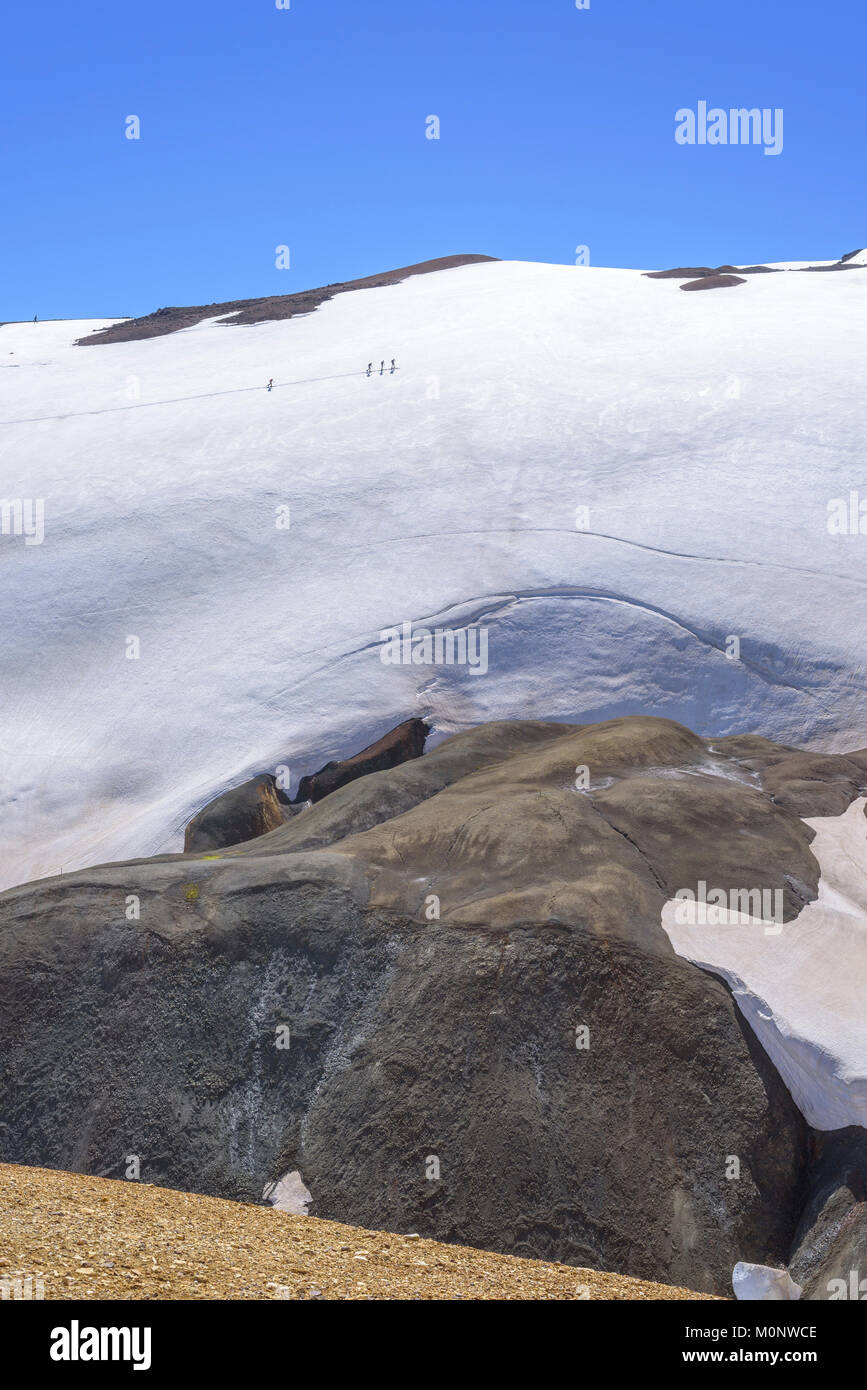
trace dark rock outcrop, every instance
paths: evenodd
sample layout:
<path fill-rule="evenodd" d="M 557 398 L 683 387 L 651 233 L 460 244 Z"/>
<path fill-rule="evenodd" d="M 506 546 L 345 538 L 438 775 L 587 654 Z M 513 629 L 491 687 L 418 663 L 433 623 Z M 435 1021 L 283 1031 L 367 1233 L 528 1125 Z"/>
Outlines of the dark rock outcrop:
<path fill-rule="evenodd" d="M 712 288 L 744 282 L 738 277 L 758 274 L 785 273 L 780 267 L 764 265 L 739 266 L 731 265 L 723 265 L 715 267 L 679 267 L 653 272 L 644 272 L 645 277 L 656 280 L 678 279 L 696 281 L 701 283 L 680 285 L 680 289 Z M 837 262 L 823 265 L 809 265 L 793 267 L 794 271 L 800 273 L 848 271 L 865 269 L 864 263 L 852 264 L 854 258 L 862 254 L 859 249 L 842 256 Z"/>
<path fill-rule="evenodd" d="M 741 276 L 728 274 L 712 274 L 701 278 L 690 280 L 680 286 L 681 290 L 690 291 L 729 287 L 733 287 L 747 283 Z"/>
<path fill-rule="evenodd" d="M 340 282 L 291 294 L 200 305 L 163 307 L 146 316 L 124 320 L 94 332 L 76 341 L 78 346 L 107 344 L 163 336 L 194 325 L 207 318 L 219 318 L 223 324 L 233 325 L 258 323 L 269 320 L 280 320 L 313 312 L 337 294 L 360 289 L 378 288 L 399 283 L 410 277 L 497 259 L 477 253 L 444 257 L 345 282 Z"/>
<path fill-rule="evenodd" d="M 851 256 L 833 264 L 823 265 L 815 265 L 800 267 L 796 268 L 802 273 L 826 272 L 849 271 L 856 271 L 865 269 L 864 264 L 852 264 Z M 859 252 L 851 253 L 857 255 Z"/>
<path fill-rule="evenodd" d="M 723 985 L 680 961 L 590 934 L 529 927 L 507 933 L 404 920 L 362 908 L 349 881 L 307 855 L 295 862 L 240 860 L 226 866 L 179 863 L 89 873 L 70 889 L 44 891 L 35 922 L 33 900 L 4 905 L 4 945 L 19 936 L 16 965 L 3 961 L 4 1074 L 0 1142 L 1 1158 L 122 1177 L 130 1154 L 139 1155 L 143 1181 L 249 1200 L 259 1199 L 266 1182 L 297 1168 L 314 1197 L 310 1213 L 384 1229 L 409 1230 L 513 1253 L 684 1281 L 701 1290 L 724 1292 L 738 1257 L 782 1263 L 799 1210 L 803 1139 L 801 1119 Z M 142 899 L 142 922 L 124 923 L 124 903 L 138 889 Z M 743 1158 L 741 1180 L 725 1179 L 729 1154 Z M 441 1163 L 438 1181 L 425 1176 L 431 1156 Z M 577 1028 L 589 1029 L 587 1050 L 576 1049 Z M 281 1028 L 289 1029 L 289 1047 L 276 1046 Z"/>
<path fill-rule="evenodd" d="M 646 278 L 657 280 L 677 279 L 686 280 L 708 280 L 715 283 L 700 286 L 706 288 L 716 287 L 725 276 L 741 276 L 770 273 L 786 273 L 779 267 L 764 265 L 738 266 L 726 264 L 715 267 L 678 267 L 659 271 L 643 273 Z M 855 250 L 844 255 L 836 262 L 823 265 L 810 265 L 794 267 L 795 272 L 819 272 L 857 270 L 866 268 L 862 263 L 852 265 L 853 259 L 861 254 L 861 250 Z M 700 287 L 689 285 L 681 285 L 682 289 Z M 724 283 L 734 283 L 727 279 Z"/>
<path fill-rule="evenodd" d="M 308 802 L 316 802 L 340 787 L 356 779 L 422 756 L 429 727 L 419 719 L 411 719 L 392 729 L 383 738 L 348 760 L 329 763 L 317 773 L 302 779 L 294 802 L 279 788 L 273 774 L 264 773 L 224 792 L 200 810 L 185 828 L 184 853 L 198 853 L 230 847 L 263 836 L 287 822 Z"/>
<path fill-rule="evenodd" d="M 729 274 L 735 274 L 739 276 L 755 274 L 772 273 L 778 273 L 774 267 L 759 265 L 740 267 L 729 265 L 723 265 L 715 268 L 707 267 L 681 267 L 655 272 L 644 272 L 644 277 L 656 280 L 679 279 L 698 279 Z"/>
<path fill-rule="evenodd" d="M 644 272 L 644 277 L 656 280 L 701 278 L 716 273 L 711 267 L 677 267 L 670 269 L 654 272 Z"/>
<path fill-rule="evenodd" d="M 867 1300 L 867 1131 L 855 1126 L 828 1133 L 811 1133 L 810 1152 L 811 1158 L 808 1176 L 810 1192 L 795 1238 L 789 1268 L 792 1277 L 802 1288 L 802 1298 L 809 1300 Z"/>
<path fill-rule="evenodd" d="M 300 802 L 317 802 L 352 781 L 375 772 L 394 767 L 421 756 L 430 727 L 422 719 L 412 718 L 395 727 L 380 739 L 351 758 L 341 762 L 329 762 L 318 772 L 301 779 L 296 800 Z"/>
<path fill-rule="evenodd" d="M 274 774 L 264 773 L 238 786 L 226 791 L 203 808 L 188 824 L 185 832 L 184 853 L 194 853 L 223 848 L 256 838 L 282 825 L 290 811 L 289 798 L 278 788 Z"/>
<path fill-rule="evenodd" d="M 724 887 L 755 883 L 783 887 L 789 915 L 816 891 L 810 829 L 772 798 L 741 759 L 758 756 L 755 744 L 724 752 L 671 721 L 629 717 L 598 725 L 494 724 L 449 739 L 426 756 L 355 779 L 262 837 L 205 858 L 170 856 L 89 870 L 11 890 L 0 897 L 0 1159 L 119 1176 L 135 1153 L 145 1181 L 256 1201 L 267 1183 L 297 1169 L 313 1197 L 311 1214 L 635 1274 L 725 1294 L 738 1259 L 781 1266 L 790 1253 L 805 1199 L 806 1124 L 722 981 L 676 956 L 659 921 L 663 902 L 698 874 Z M 740 1158 L 740 1179 L 726 1176 L 731 1156 Z"/>

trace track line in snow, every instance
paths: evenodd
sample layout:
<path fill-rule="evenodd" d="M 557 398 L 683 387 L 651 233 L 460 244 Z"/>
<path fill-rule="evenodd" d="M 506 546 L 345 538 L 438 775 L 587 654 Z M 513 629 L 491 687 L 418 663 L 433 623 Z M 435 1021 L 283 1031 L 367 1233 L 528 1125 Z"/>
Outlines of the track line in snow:
<path fill-rule="evenodd" d="M 204 399 L 209 399 L 228 395 L 261 392 L 267 393 L 267 387 L 259 385 L 242 388 L 228 388 L 224 390 L 156 401 L 142 402 L 124 406 L 107 407 L 96 410 L 75 412 L 38 417 L 29 417 L 12 420 L 0 420 L 0 426 L 8 426 L 49 421 L 53 421 L 123 412 Z M 360 371 L 317 378 L 304 379 L 274 384 L 272 391 L 305 384 L 313 384 L 368 375 L 365 371 Z M 389 371 L 382 375 L 391 375 Z"/>
<path fill-rule="evenodd" d="M 776 569 L 813 578 L 828 579 L 867 588 L 867 581 L 850 576 L 839 575 L 833 572 L 783 564 L 782 562 L 702 555 L 689 552 L 679 552 L 649 545 L 614 535 L 587 530 L 579 531 L 562 527 L 530 527 L 517 529 L 499 528 L 452 529 L 438 533 L 421 533 L 368 542 L 365 546 L 342 546 L 343 551 L 364 551 L 385 546 L 398 545 L 422 539 L 441 540 L 456 536 L 481 537 L 496 535 L 508 535 L 514 537 L 538 534 L 546 535 L 550 534 L 592 538 L 611 542 L 655 555 L 712 564 L 757 567 L 763 569 Z"/>

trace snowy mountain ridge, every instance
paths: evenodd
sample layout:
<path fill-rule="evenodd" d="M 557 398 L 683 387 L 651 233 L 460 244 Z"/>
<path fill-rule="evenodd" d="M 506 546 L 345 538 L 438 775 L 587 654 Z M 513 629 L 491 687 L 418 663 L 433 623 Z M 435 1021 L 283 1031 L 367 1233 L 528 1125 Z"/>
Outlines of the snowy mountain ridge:
<path fill-rule="evenodd" d="M 340 295 L 304 317 L 229 327 L 207 320 L 166 336 L 81 349 L 73 345 L 94 323 L 5 324 L 0 329 L 0 495 L 6 501 L 0 545 L 4 579 L 0 792 L 5 832 L 2 885 L 99 862 L 181 849 L 185 822 L 220 791 L 263 769 L 287 768 L 292 787 L 327 758 L 343 758 L 414 714 L 429 720 L 438 736 L 488 720 L 543 717 L 588 722 L 626 713 L 664 714 L 711 736 L 751 730 L 782 741 L 838 751 L 867 745 L 862 643 L 867 482 L 864 472 L 867 275 L 755 274 L 733 294 L 681 295 L 677 282 L 649 280 L 638 271 L 487 261 Z M 464 665 L 384 662 L 383 634 L 408 622 L 418 628 L 485 628 L 488 658 L 483 678 Z M 44 505 L 44 541 L 25 545 L 26 503 Z"/>

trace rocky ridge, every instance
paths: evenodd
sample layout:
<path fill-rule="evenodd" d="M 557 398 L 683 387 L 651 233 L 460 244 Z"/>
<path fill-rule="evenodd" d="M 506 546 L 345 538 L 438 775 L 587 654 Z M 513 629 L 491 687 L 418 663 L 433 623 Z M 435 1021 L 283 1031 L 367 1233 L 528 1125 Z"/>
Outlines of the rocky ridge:
<path fill-rule="evenodd" d="M 663 902 L 699 876 L 733 889 L 746 883 L 782 893 L 787 921 L 817 894 L 818 869 L 803 815 L 856 798 L 867 779 L 867 754 L 813 755 L 751 737 L 705 741 L 673 721 L 633 716 L 597 725 L 498 722 L 455 736 L 424 756 L 353 780 L 266 834 L 226 849 L 104 866 L 10 890 L 0 897 L 0 1015 L 3 1019 L 0 1158 L 118 1177 L 133 1154 L 146 1181 L 247 1201 L 259 1200 L 265 1185 L 296 1169 L 311 1193 L 313 1215 L 663 1281 L 727 1295 L 735 1263 L 787 1264 L 815 1196 L 809 1129 L 722 981 L 676 957 L 659 922 Z M 826 1159 L 821 1182 L 835 1192 L 836 1160 Z M 740 1178 L 725 1176 L 732 1155 L 739 1158 Z M 825 1265 L 809 1255 L 820 1288 Z"/>

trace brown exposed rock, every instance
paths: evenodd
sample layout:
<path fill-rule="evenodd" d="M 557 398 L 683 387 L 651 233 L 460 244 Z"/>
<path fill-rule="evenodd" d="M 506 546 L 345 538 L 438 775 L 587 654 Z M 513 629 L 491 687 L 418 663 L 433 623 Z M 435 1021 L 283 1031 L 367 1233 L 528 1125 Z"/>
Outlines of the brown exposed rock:
<path fill-rule="evenodd" d="M 702 278 L 690 280 L 680 286 L 680 290 L 702 290 L 727 287 L 733 287 L 747 282 L 739 276 L 728 274 L 712 274 Z"/>
<path fill-rule="evenodd" d="M 627 939 L 647 951 L 668 953 L 668 943 L 658 930 L 663 901 L 704 878 L 733 888 L 743 884 L 783 891 L 787 919 L 796 915 L 817 891 L 818 866 L 810 849 L 813 833 L 798 817 L 784 812 L 758 787 L 719 776 L 702 740 L 673 721 L 636 717 L 586 727 L 552 726 L 560 735 L 542 745 L 461 778 L 391 820 L 340 840 L 340 852 L 357 858 L 370 878 L 370 904 L 415 916 L 429 892 L 439 895 L 441 918 L 454 923 L 508 929 L 526 922 L 581 928 L 609 939 Z M 575 767 L 589 767 L 598 786 L 581 795 L 575 788 Z M 313 828 L 298 821 L 274 837 L 285 843 Z M 435 765 L 437 749 L 421 765 Z"/>
<path fill-rule="evenodd" d="M 264 773 L 224 793 L 208 804 L 190 821 L 185 832 L 184 853 L 202 852 L 233 845 L 261 836 L 283 824 L 288 806 L 288 800 L 277 787 L 273 774 Z"/>
<path fill-rule="evenodd" d="M 755 736 L 733 736 L 716 740 L 713 747 L 736 758 L 755 775 L 761 787 L 775 803 L 797 816 L 806 818 L 841 815 L 855 798 L 867 791 L 867 755 L 862 752 L 841 755 L 810 752 L 786 747 Z"/>
<path fill-rule="evenodd" d="M 763 265 L 740 266 L 726 264 L 715 267 L 680 267 L 654 272 L 644 272 L 646 278 L 663 280 L 670 279 L 711 280 L 716 283 L 691 286 L 684 285 L 680 288 L 718 288 L 720 283 L 717 277 L 730 276 L 741 276 L 770 273 L 785 273 L 778 267 Z M 834 271 L 864 269 L 861 265 L 848 264 L 861 252 L 856 250 L 841 257 L 839 261 L 828 265 L 815 265 L 795 267 L 800 272 Z"/>
<path fill-rule="evenodd" d="M 429 727 L 422 719 L 413 718 L 397 726 L 380 739 L 349 759 L 341 762 L 329 762 L 316 773 L 301 779 L 298 789 L 297 801 L 318 803 L 326 796 L 355 779 L 399 765 L 422 755 Z"/>
<path fill-rule="evenodd" d="M 778 273 L 776 268 L 762 265 L 739 267 L 731 265 L 723 265 L 715 268 L 705 267 L 682 267 L 656 272 L 644 272 L 646 278 L 663 280 L 670 279 L 696 279 L 728 274 L 746 275 L 768 273 Z"/>
<path fill-rule="evenodd" d="M 708 276 L 715 272 L 709 267 L 678 267 L 671 269 L 655 272 L 645 272 L 645 278 L 650 278 L 656 280 L 697 278 Z"/>
<path fill-rule="evenodd" d="M 346 282 L 340 282 L 287 295 L 272 296 L 195 306 L 161 308 L 149 315 L 122 321 L 77 340 L 79 346 L 107 344 L 161 336 L 192 326 L 207 318 L 219 318 L 223 324 L 251 324 L 269 320 L 279 320 L 313 312 L 324 302 L 341 293 L 361 289 L 378 288 L 399 283 L 409 277 L 497 259 L 486 255 L 469 254 L 444 257 Z"/>
<path fill-rule="evenodd" d="M 199 853 L 233 846 L 258 838 L 282 826 L 300 811 L 302 803 L 317 802 L 330 793 L 356 779 L 403 763 L 421 756 L 429 726 L 417 718 L 406 721 L 353 757 L 342 762 L 330 762 L 318 772 L 300 780 L 298 796 L 293 804 L 277 786 L 275 776 L 266 772 L 223 793 L 205 806 L 189 823 L 185 831 L 184 853 Z"/>
<path fill-rule="evenodd" d="M 815 265 L 799 267 L 796 269 L 801 273 L 852 271 L 864 270 L 866 267 L 861 264 L 850 264 L 851 256 L 836 263 L 825 265 Z M 855 252 L 851 255 L 857 255 L 859 252 Z"/>

